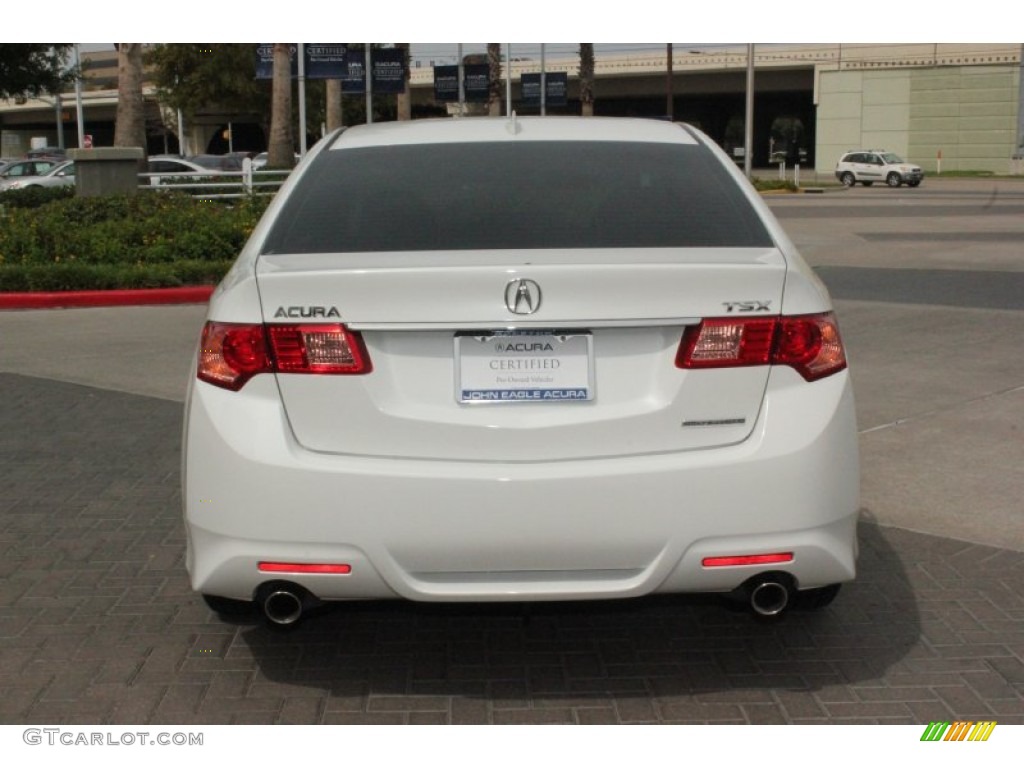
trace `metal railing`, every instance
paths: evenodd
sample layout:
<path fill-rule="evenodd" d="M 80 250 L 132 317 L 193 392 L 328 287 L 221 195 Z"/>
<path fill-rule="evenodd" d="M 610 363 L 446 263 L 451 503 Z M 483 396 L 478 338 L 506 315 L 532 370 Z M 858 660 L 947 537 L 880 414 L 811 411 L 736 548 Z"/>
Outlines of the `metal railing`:
<path fill-rule="evenodd" d="M 208 175 L 198 172 L 193 174 L 171 173 L 147 173 L 139 174 L 139 190 L 181 191 L 196 197 L 207 199 L 235 199 L 253 196 L 273 196 L 290 174 L 291 170 L 254 170 L 247 168 L 240 171 L 211 171 Z"/>

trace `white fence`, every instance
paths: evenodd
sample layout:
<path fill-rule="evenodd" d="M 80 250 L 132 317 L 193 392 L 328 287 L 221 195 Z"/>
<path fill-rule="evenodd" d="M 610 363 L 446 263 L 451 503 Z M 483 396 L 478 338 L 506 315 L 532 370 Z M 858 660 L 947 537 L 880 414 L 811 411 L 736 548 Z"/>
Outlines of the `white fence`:
<path fill-rule="evenodd" d="M 149 173 L 139 174 L 139 190 L 180 191 L 206 199 L 232 199 L 258 195 L 269 196 L 274 195 L 290 174 L 290 170 L 253 170 L 248 167 L 241 171 L 212 171 L 208 174 L 200 173 L 189 174 L 175 173 Z"/>

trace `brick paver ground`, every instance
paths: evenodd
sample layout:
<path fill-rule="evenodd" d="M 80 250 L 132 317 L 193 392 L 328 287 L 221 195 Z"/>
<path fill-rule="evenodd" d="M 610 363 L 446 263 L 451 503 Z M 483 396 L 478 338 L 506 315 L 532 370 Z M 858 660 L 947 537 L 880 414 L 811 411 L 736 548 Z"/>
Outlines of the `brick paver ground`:
<path fill-rule="evenodd" d="M 180 516 L 179 459 L 181 406 L 177 403 L 10 374 L 0 377 L 0 723 L 158 723 L 926 723 L 940 718 L 1024 723 L 1024 554 L 863 523 L 859 577 L 829 608 L 817 614 L 791 612 L 782 622 L 765 624 L 706 597 L 591 603 L 516 605 L 432 605 L 369 603 L 328 608 L 289 633 L 271 630 L 258 621 L 223 622 L 190 590 L 183 565 L 184 537 Z"/>

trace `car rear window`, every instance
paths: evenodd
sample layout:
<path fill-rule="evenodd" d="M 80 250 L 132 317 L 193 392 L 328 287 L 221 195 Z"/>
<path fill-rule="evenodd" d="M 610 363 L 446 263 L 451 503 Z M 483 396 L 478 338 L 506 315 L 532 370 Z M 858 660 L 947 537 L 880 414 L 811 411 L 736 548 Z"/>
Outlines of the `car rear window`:
<path fill-rule="evenodd" d="M 699 145 L 617 142 L 523 142 L 429 144 L 326 150 L 315 160 L 287 201 L 264 243 L 263 253 L 313 253 L 493 249 L 712 247 L 768 247 L 773 241 L 735 181 L 708 149 Z"/>

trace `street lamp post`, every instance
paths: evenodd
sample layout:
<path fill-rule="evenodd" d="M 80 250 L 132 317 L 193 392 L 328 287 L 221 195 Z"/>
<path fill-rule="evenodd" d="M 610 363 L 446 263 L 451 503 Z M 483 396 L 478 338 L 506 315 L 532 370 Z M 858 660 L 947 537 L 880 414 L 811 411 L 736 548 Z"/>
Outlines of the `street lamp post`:
<path fill-rule="evenodd" d="M 1017 145 L 1014 159 L 1019 160 L 1024 160 L 1024 43 L 1021 47 L 1019 66 L 1019 84 L 1018 107 L 1017 130 Z"/>
<path fill-rule="evenodd" d="M 74 55 L 75 79 L 76 116 L 78 136 L 78 149 L 85 148 L 85 137 L 84 116 L 82 91 L 80 45 L 76 43 L 73 47 Z"/>
<path fill-rule="evenodd" d="M 753 135 L 754 89 L 754 44 L 748 44 L 747 49 L 746 105 L 745 116 L 744 145 L 744 169 L 746 177 L 750 179 L 752 170 Z"/>
<path fill-rule="evenodd" d="M 669 121 L 674 121 L 674 93 L 673 70 L 673 43 L 666 43 L 666 114 Z"/>

